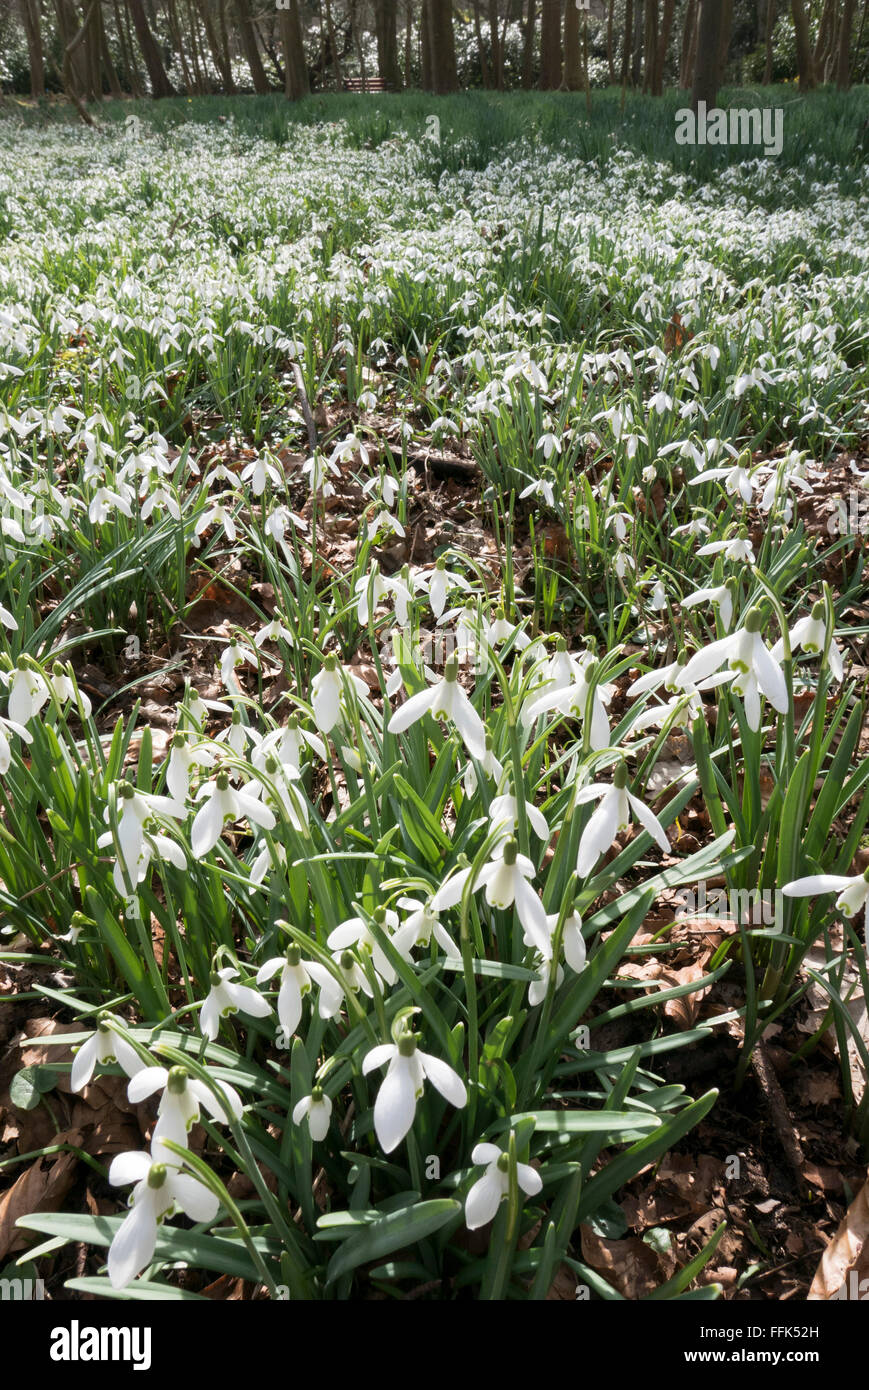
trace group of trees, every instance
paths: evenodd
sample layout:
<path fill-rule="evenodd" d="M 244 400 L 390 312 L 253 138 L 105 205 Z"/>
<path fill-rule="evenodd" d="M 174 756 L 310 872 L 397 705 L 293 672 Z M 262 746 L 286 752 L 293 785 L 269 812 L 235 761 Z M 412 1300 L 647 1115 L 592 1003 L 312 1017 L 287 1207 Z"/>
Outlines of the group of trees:
<path fill-rule="evenodd" d="M 259 94 L 279 89 L 294 101 L 314 89 L 341 85 L 349 74 L 396 89 L 416 83 L 437 94 L 458 90 L 455 26 L 462 26 L 475 42 L 480 84 L 499 90 L 510 84 L 505 56 L 509 34 L 522 48 L 510 75 L 525 88 L 587 90 L 591 48 L 608 82 L 660 94 L 667 84 L 693 90 L 694 101 L 713 100 L 736 49 L 763 52 L 763 82 L 772 81 L 774 35 L 784 22 L 791 26 L 800 89 L 831 81 L 846 89 L 852 77 L 852 51 L 862 50 L 868 0 L 712 0 L 472 0 L 467 13 L 461 7 L 465 0 L 0 0 L 0 14 L 11 6 L 25 38 L 30 91 L 37 100 L 49 89 L 62 90 L 88 120 L 87 104 L 122 95 L 164 97 L 180 91 L 192 95 L 252 89 Z"/>

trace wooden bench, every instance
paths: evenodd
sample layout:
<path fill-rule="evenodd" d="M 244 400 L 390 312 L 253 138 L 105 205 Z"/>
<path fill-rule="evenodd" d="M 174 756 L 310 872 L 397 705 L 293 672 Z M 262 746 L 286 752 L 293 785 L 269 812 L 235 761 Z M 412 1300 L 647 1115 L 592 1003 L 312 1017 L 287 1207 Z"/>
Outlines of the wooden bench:
<path fill-rule="evenodd" d="M 343 78 L 343 88 L 344 92 L 363 93 L 383 93 L 390 90 L 389 85 L 382 79 L 378 77 L 367 77 L 366 79 L 358 78 Z"/>

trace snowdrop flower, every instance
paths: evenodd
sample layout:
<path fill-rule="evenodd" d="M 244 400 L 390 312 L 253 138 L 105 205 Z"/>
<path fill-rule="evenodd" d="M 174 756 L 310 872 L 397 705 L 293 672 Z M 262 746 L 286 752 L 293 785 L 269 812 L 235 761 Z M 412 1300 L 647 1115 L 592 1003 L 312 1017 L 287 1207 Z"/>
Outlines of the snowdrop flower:
<path fill-rule="evenodd" d="M 299 1100 L 292 1112 L 293 1123 L 298 1126 L 307 1118 L 310 1135 L 313 1142 L 322 1142 L 326 1137 L 329 1129 L 333 1105 L 329 1096 L 318 1086 L 314 1086 L 310 1095 Z"/>
<path fill-rule="evenodd" d="M 220 661 L 220 669 L 221 677 L 225 686 L 230 689 L 230 678 L 234 676 L 235 669 L 245 663 L 255 667 L 257 663 L 253 650 L 236 639 L 232 639 L 223 651 Z"/>
<path fill-rule="evenodd" d="M 395 984 L 397 977 L 394 969 L 374 937 L 368 924 L 362 918 L 354 917 L 339 924 L 328 936 L 327 944 L 331 950 L 339 952 L 347 950 L 353 946 L 371 956 L 374 967 L 381 979 L 388 985 Z M 388 936 L 398 925 L 398 915 L 392 910 L 379 907 L 374 909 L 373 918 Z"/>
<path fill-rule="evenodd" d="M 379 1089 L 374 1108 L 374 1123 L 376 1135 L 384 1153 L 391 1153 L 409 1132 L 413 1124 L 417 1102 L 423 1095 L 425 1080 L 429 1080 L 446 1100 L 458 1109 L 467 1104 L 467 1092 L 461 1078 L 448 1064 L 418 1048 L 416 1037 L 405 1033 L 398 1042 L 378 1045 L 365 1056 L 362 1067 L 363 1074 L 367 1075 L 374 1069 L 389 1063 L 387 1074 Z"/>
<path fill-rule="evenodd" d="M 489 831 L 498 831 L 499 839 L 511 839 L 519 823 L 519 817 L 517 799 L 511 792 L 494 797 L 489 808 Z M 524 803 L 526 816 L 535 834 L 543 841 L 548 841 L 550 832 L 546 819 L 537 807 L 527 801 Z"/>
<path fill-rule="evenodd" d="M 267 830 L 274 829 L 276 822 L 273 812 L 259 800 L 258 796 L 245 789 L 236 789 L 230 786 L 228 773 L 222 769 L 214 780 L 203 785 L 197 794 L 197 800 L 204 801 L 194 819 L 191 831 L 191 848 L 194 858 L 200 859 L 216 845 L 226 822 L 246 819 Z"/>
<path fill-rule="evenodd" d="M 727 632 L 730 628 L 733 618 L 734 604 L 733 587 L 728 583 L 719 586 L 705 587 L 698 589 L 681 600 L 681 608 L 690 608 L 705 603 L 710 603 L 718 609 L 722 625 Z"/>
<path fill-rule="evenodd" d="M 334 495 L 335 489 L 329 481 L 329 475 L 340 476 L 340 470 L 333 457 L 327 461 L 317 453 L 303 464 L 301 470 L 308 480 L 309 489 L 312 494 L 321 493 L 324 498 Z"/>
<path fill-rule="evenodd" d="M 105 486 L 98 487 L 95 492 L 88 508 L 88 518 L 92 525 L 103 525 L 114 511 L 118 511 L 128 518 L 133 518 L 129 499 L 135 495 L 133 490 L 123 484 L 119 484 L 123 489 L 123 494 L 115 491 Z"/>
<path fill-rule="evenodd" d="M 383 508 L 367 521 L 367 540 L 372 543 L 380 533 L 393 534 L 403 538 L 406 533 L 402 525 L 387 509 Z"/>
<path fill-rule="evenodd" d="M 351 433 L 343 441 L 336 443 L 330 456 L 330 463 L 334 464 L 338 462 L 352 462 L 355 453 L 359 453 L 362 466 L 367 469 L 369 465 L 369 456 L 367 448 L 364 443 L 355 433 Z"/>
<path fill-rule="evenodd" d="M 475 1165 L 486 1165 L 485 1174 L 473 1184 L 466 1198 L 465 1211 L 466 1226 L 470 1230 L 479 1229 L 493 1220 L 503 1199 L 509 1194 L 510 1180 L 510 1156 L 491 1143 L 480 1143 L 472 1150 L 471 1159 Z M 518 1187 L 528 1196 L 535 1196 L 541 1191 L 543 1183 L 540 1175 L 531 1165 L 516 1163 L 516 1175 Z"/>
<path fill-rule="evenodd" d="M 481 718 L 474 708 L 468 696 L 458 682 L 458 657 L 453 653 L 445 663 L 444 676 L 440 681 L 408 699 L 392 717 L 388 726 L 389 732 L 396 734 L 404 731 L 429 712 L 437 719 L 452 719 L 470 755 L 482 759 L 486 753 L 485 727 Z"/>
<path fill-rule="evenodd" d="M 398 494 L 398 484 L 391 474 L 381 469 L 377 475 L 369 479 L 363 486 L 362 490 L 364 494 L 370 494 L 378 492 L 386 507 L 391 510 Z"/>
<path fill-rule="evenodd" d="M 662 580 L 657 580 L 653 582 L 652 593 L 649 602 L 649 606 L 653 612 L 658 612 L 663 611 L 667 605 L 666 590 Z"/>
<path fill-rule="evenodd" d="M 292 943 L 287 949 L 285 955 L 271 958 L 260 967 L 256 976 L 256 984 L 260 986 L 280 971 L 280 985 L 277 1002 L 277 1011 L 280 1024 L 286 1038 L 290 1038 L 295 1034 L 302 1016 L 302 1002 L 305 995 L 311 992 L 311 978 L 298 946 Z"/>
<path fill-rule="evenodd" d="M 270 621 L 257 631 L 254 637 L 254 643 L 257 648 L 261 648 L 266 641 L 276 642 L 283 639 L 289 646 L 294 646 L 294 639 L 291 633 L 283 623 L 279 615 L 275 615 Z"/>
<path fill-rule="evenodd" d="M 201 514 L 196 523 L 194 530 L 196 535 L 200 536 L 213 525 L 220 525 L 223 529 L 226 538 L 230 543 L 234 543 L 237 537 L 237 530 L 232 513 L 223 502 L 218 501 L 209 509 Z"/>
<path fill-rule="evenodd" d="M 548 462 L 552 458 L 553 454 L 561 454 L 561 441 L 554 433 L 548 432 L 541 435 L 537 441 L 537 445 L 542 451 L 544 459 Z"/>
<path fill-rule="evenodd" d="M 183 870 L 187 863 L 183 850 L 168 837 L 145 830 L 157 815 L 183 820 L 187 813 L 184 805 L 170 798 L 139 791 L 128 782 L 121 782 L 117 788 L 117 858 L 113 872 L 114 883 L 120 895 L 125 896 L 128 891 L 124 876 L 125 872 L 133 887 L 144 880 L 150 860 L 154 853 Z M 97 848 L 115 845 L 115 834 L 111 829 L 97 839 Z M 109 821 L 111 812 L 107 806 L 104 818 Z"/>
<path fill-rule="evenodd" d="M 560 988 L 564 978 L 564 971 L 560 964 L 555 965 L 551 955 L 541 957 L 536 968 L 536 973 L 533 979 L 529 981 L 528 990 L 528 1002 L 531 1007 L 536 1007 L 543 1003 L 548 993 L 550 980 L 554 966 L 555 970 L 555 988 Z"/>
<path fill-rule="evenodd" d="M 557 684 L 523 707 L 521 716 L 523 724 L 528 727 L 541 715 L 555 710 L 562 715 L 579 719 L 585 727 L 590 698 L 591 702 L 590 745 L 595 752 L 610 746 L 610 729 L 605 707 L 612 695 L 612 688 L 594 682 L 598 666 L 588 653 L 578 662 L 571 660 L 572 679 L 569 685 Z M 555 677 L 556 683 L 561 675 Z"/>
<path fill-rule="evenodd" d="M 195 767 L 214 767 L 215 758 L 205 743 L 193 743 L 187 733 L 176 733 L 173 737 L 166 775 L 166 786 L 176 802 L 184 803 L 189 793 L 191 771 Z"/>
<path fill-rule="evenodd" d="M 98 1018 L 96 1029 L 76 1053 L 71 1069 L 70 1082 L 71 1089 L 75 1092 L 82 1090 L 91 1080 L 97 1064 L 118 1063 L 131 1078 L 145 1067 L 134 1048 L 112 1029 L 108 1021 L 111 1016 L 101 1014 Z"/>
<path fill-rule="evenodd" d="M 159 1222 L 177 1206 L 196 1223 L 213 1221 L 219 1209 L 219 1199 L 194 1176 L 180 1171 L 178 1158 L 171 1163 L 157 1162 L 145 1152 L 129 1152 L 116 1155 L 109 1168 L 109 1181 L 114 1187 L 134 1183 L 130 1210 L 113 1239 L 108 1254 L 108 1274 L 114 1290 L 124 1289 L 153 1259 Z"/>
<path fill-rule="evenodd" d="M 487 624 L 484 635 L 484 642 L 494 646 L 499 646 L 511 638 L 515 633 L 514 648 L 520 651 L 528 647 L 531 639 L 515 624 L 510 623 L 506 618 L 503 608 L 499 608 L 496 613 L 495 619 Z"/>
<path fill-rule="evenodd" d="M 393 936 L 393 944 L 397 952 L 406 960 L 410 961 L 410 952 L 418 946 L 429 947 L 432 936 L 448 956 L 459 957 L 461 953 L 455 942 L 440 922 L 439 916 L 434 908 L 432 899 L 423 904 L 411 898 L 403 897 L 398 899 L 397 905 L 409 913 L 405 920 Z"/>
<path fill-rule="evenodd" d="M 338 1013 L 347 994 L 355 994 L 360 991 L 368 997 L 373 999 L 373 991 L 358 961 L 349 950 L 344 950 L 333 954 L 334 973 L 317 961 L 306 962 L 306 969 L 311 979 L 319 988 L 318 1012 L 321 1019 L 330 1019 Z"/>
<path fill-rule="evenodd" d="M 265 1017 L 271 1013 L 271 1007 L 253 988 L 233 983 L 239 972 L 233 967 L 225 967 L 217 971 L 212 971 L 210 978 L 210 989 L 199 1015 L 200 1029 L 204 1037 L 213 1042 L 218 1036 L 220 1020 L 241 1011 L 253 1017 Z"/>
<path fill-rule="evenodd" d="M 582 878 L 590 874 L 598 858 L 609 849 L 617 834 L 627 829 L 633 818 L 646 830 L 665 853 L 669 853 L 670 847 L 666 834 L 657 817 L 644 803 L 627 789 L 628 773 L 623 762 L 614 769 L 612 784 L 596 783 L 581 789 L 576 795 L 576 804 L 581 805 L 596 800 L 600 802 L 582 833 L 578 847 L 577 872 Z"/>
<path fill-rule="evenodd" d="M 373 562 L 368 574 L 360 577 L 354 585 L 354 591 L 357 596 L 357 615 L 360 625 L 367 625 L 372 612 L 383 599 L 387 597 L 389 590 L 388 585 L 381 573 L 376 562 Z"/>
<path fill-rule="evenodd" d="M 0 604 L 0 622 L 8 629 L 12 631 L 17 631 L 19 626 L 16 620 L 10 611 Z"/>
<path fill-rule="evenodd" d="M 552 481 L 544 475 L 533 481 L 520 492 L 520 499 L 524 499 L 532 495 L 541 497 L 548 506 L 554 509 L 555 505 L 554 489 Z"/>
<path fill-rule="evenodd" d="M 485 776 L 489 778 L 497 784 L 503 775 L 503 766 L 493 752 L 493 737 L 487 730 L 486 735 L 486 748 L 483 758 L 478 760 Z M 478 783 L 474 762 L 469 760 L 466 767 L 463 779 L 464 790 L 469 798 L 473 798 L 476 792 Z"/>
<path fill-rule="evenodd" d="M 278 469 L 264 456 L 259 456 L 244 468 L 240 476 L 242 481 L 250 480 L 253 493 L 258 497 L 265 491 L 266 481 L 270 481 L 275 488 L 282 489 L 284 485 L 284 480 Z"/>
<path fill-rule="evenodd" d="M 706 679 L 726 664 L 731 678 L 732 689 L 743 698 L 749 727 L 755 732 L 759 729 L 761 716 L 760 695 L 764 695 L 779 714 L 786 714 L 790 705 L 784 675 L 778 662 L 764 644 L 759 631 L 763 620 L 761 610 L 756 607 L 749 610 L 742 628 L 702 649 L 691 658 L 685 669 L 684 680 L 701 688 Z"/>
<path fill-rule="evenodd" d="M 688 486 L 698 486 L 710 480 L 723 480 L 726 493 L 731 496 L 739 495 L 746 504 L 750 504 L 754 494 L 754 486 L 748 471 L 740 465 L 730 467 L 707 469 L 688 480 Z"/>
<path fill-rule="evenodd" d="M 700 547 L 697 553 L 701 555 L 708 555 L 722 553 L 727 559 L 752 565 L 756 563 L 753 547 L 746 534 L 742 532 L 727 539 L 708 543 Z"/>
<path fill-rule="evenodd" d="M 161 1142 L 166 1139 L 187 1148 L 189 1131 L 199 1121 L 202 1106 L 218 1122 L 228 1124 L 241 1117 L 243 1106 L 237 1091 L 228 1083 L 217 1079 L 226 1099 L 226 1106 L 204 1082 L 191 1076 L 184 1066 L 173 1066 L 170 1070 L 158 1065 L 140 1068 L 128 1086 L 128 1100 L 137 1105 L 161 1089 L 163 1093 L 158 1104 L 158 1116 L 151 1140 L 151 1151 L 154 1159 L 169 1164 L 179 1161 Z"/>
<path fill-rule="evenodd" d="M 687 654 L 681 650 L 675 661 L 662 668 L 653 670 L 634 680 L 625 693 L 630 696 L 652 691 L 663 685 L 666 690 L 673 693 L 682 691 L 684 687 L 684 673 L 687 662 Z"/>
<path fill-rule="evenodd" d="M 485 887 L 488 905 L 504 910 L 514 906 L 526 936 L 540 951 L 545 951 L 548 941 L 546 929 L 546 915 L 541 901 L 529 884 L 537 874 L 533 864 L 526 856 L 519 854 L 517 840 L 510 838 L 495 846 L 492 858 L 482 866 L 474 881 L 473 892 Z M 432 907 L 437 912 L 457 905 L 461 899 L 471 869 L 463 869 L 447 881 L 434 897 Z"/>
<path fill-rule="evenodd" d="M 330 654 L 325 657 L 323 666 L 312 681 L 311 687 L 313 712 L 317 727 L 321 733 L 326 734 L 339 722 L 346 696 L 344 682 L 345 678 L 357 696 L 364 696 L 367 692 L 367 687 L 362 679 L 340 667 L 335 656 Z"/>
<path fill-rule="evenodd" d="M 430 606 L 435 619 L 439 620 L 442 616 L 445 608 L 447 595 L 452 588 L 459 588 L 467 592 L 470 588 L 470 584 L 464 577 L 452 571 L 447 571 L 445 559 L 441 556 L 437 560 L 434 570 L 427 575 L 420 575 L 421 581 L 427 583 Z"/>
<path fill-rule="evenodd" d="M 50 690 L 42 674 L 31 666 L 26 657 L 21 656 L 12 672 L 0 673 L 9 690 L 8 718 L 14 723 L 23 726 L 38 714 L 50 697 Z"/>
<path fill-rule="evenodd" d="M 24 726 L 10 719 L 0 717 L 0 775 L 5 775 L 11 765 L 12 750 L 7 734 L 7 730 L 21 738 L 23 742 L 28 744 L 32 743 L 32 736 Z"/>
<path fill-rule="evenodd" d="M 89 718 L 92 711 L 91 701 L 86 693 L 80 689 L 71 677 L 64 669 L 60 662 L 54 662 L 52 669 L 52 673 L 48 678 L 48 684 L 51 691 L 60 704 L 71 702 L 75 705 L 81 704 L 81 710 L 84 718 Z"/>
<path fill-rule="evenodd" d="M 847 918 L 854 917 L 864 906 L 867 911 L 867 924 L 869 924 L 869 869 L 863 873 L 850 877 L 825 874 L 804 877 L 783 886 L 782 893 L 789 897 L 803 897 L 819 895 L 831 892 L 837 892 L 835 909 Z"/>
<path fill-rule="evenodd" d="M 798 620 L 789 633 L 789 640 L 792 652 L 801 649 L 811 655 L 823 654 L 826 646 L 826 607 L 822 599 L 814 604 L 810 615 Z M 829 657 L 829 664 L 832 675 L 836 681 L 842 681 L 844 677 L 844 664 L 842 650 L 833 639 L 830 644 Z M 781 662 L 784 652 L 784 641 L 780 638 L 770 651 L 774 661 Z"/>

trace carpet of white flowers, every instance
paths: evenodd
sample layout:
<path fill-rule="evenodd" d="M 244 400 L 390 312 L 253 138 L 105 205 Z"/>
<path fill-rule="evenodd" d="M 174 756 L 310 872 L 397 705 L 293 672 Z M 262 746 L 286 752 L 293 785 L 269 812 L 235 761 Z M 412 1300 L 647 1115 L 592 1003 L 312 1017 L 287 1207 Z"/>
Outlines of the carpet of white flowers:
<path fill-rule="evenodd" d="M 286 142 L 256 137 L 230 120 L 153 129 L 146 120 L 105 130 L 0 126 L 0 905 L 0 966 L 55 1024 L 25 1041 L 10 1093 L 21 1114 L 43 1113 L 61 1093 L 109 1097 L 125 1140 L 85 1154 L 99 1203 L 75 1196 L 81 1137 L 58 1131 L 6 1154 L 24 1258 L 36 1267 L 74 1241 L 92 1250 L 67 1287 L 104 1295 L 199 1298 L 204 1284 L 228 1275 L 275 1299 L 397 1295 L 545 1299 L 560 1270 L 601 1298 L 620 1295 L 582 1256 L 579 1227 L 617 1236 L 621 1189 L 678 1145 L 747 1074 L 755 1046 L 813 985 L 839 1038 L 844 1126 L 869 1141 L 865 1043 L 842 999 L 846 979 L 867 990 L 862 849 L 869 806 L 863 696 L 867 626 L 861 525 L 869 515 L 866 375 L 869 184 L 757 159 L 729 165 L 707 183 L 625 149 L 585 161 L 558 140 L 506 144 L 487 159 L 401 131 L 367 142 L 339 122 L 291 125 Z M 777 909 L 727 918 L 699 969 L 653 977 L 636 967 L 668 949 L 662 908 L 709 884 Z M 711 1090 L 666 1079 L 662 1062 L 727 1031 L 734 1056 Z M 720 1226 L 659 1279 L 654 1297 L 718 1297 L 711 1269 Z"/>

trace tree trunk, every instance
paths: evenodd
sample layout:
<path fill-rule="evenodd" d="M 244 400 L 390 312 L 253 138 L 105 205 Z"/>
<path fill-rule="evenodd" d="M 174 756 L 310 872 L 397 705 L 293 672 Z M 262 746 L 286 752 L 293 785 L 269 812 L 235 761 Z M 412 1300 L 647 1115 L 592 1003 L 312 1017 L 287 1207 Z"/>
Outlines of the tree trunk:
<path fill-rule="evenodd" d="M 480 7 L 479 0 L 473 0 L 473 16 L 475 35 L 477 43 L 480 66 L 482 87 L 487 90 L 491 85 L 489 65 L 482 34 Z"/>
<path fill-rule="evenodd" d="M 454 35 L 452 15 L 452 0 L 427 0 L 428 11 L 432 81 L 432 90 L 441 95 L 458 91 Z"/>
<path fill-rule="evenodd" d="M 31 97 L 36 101 L 45 95 L 45 77 L 39 0 L 20 0 L 21 13 L 28 49 Z"/>
<path fill-rule="evenodd" d="M 432 0 L 422 0 L 420 26 L 420 59 L 421 85 L 424 90 L 430 91 L 434 90 L 431 19 L 430 12 Z"/>
<path fill-rule="evenodd" d="M 633 0 L 626 0 L 624 41 L 623 46 L 621 76 L 621 108 L 624 109 L 627 85 L 631 67 L 631 62 L 633 35 Z"/>
<path fill-rule="evenodd" d="M 824 0 L 818 31 L 817 40 L 813 52 L 813 60 L 816 72 L 822 70 L 824 60 L 830 49 L 834 30 L 837 5 L 837 0 Z"/>
<path fill-rule="evenodd" d="M 643 92 L 650 92 L 654 90 L 654 73 L 657 47 L 658 25 L 658 8 L 659 0 L 645 0 L 644 21 L 643 66 Z"/>
<path fill-rule="evenodd" d="M 773 37 L 776 19 L 776 0 L 768 0 L 766 15 L 766 38 L 765 61 L 763 80 L 763 85 L 770 85 L 772 78 L 774 51 L 773 46 Z"/>
<path fill-rule="evenodd" d="M 791 0 L 791 8 L 794 25 L 799 76 L 799 87 L 801 91 L 807 91 L 816 87 L 816 80 L 811 46 L 808 20 L 803 0 Z"/>
<path fill-rule="evenodd" d="M 566 0 L 564 14 L 563 41 L 563 83 L 569 91 L 580 91 L 583 86 L 582 59 L 581 55 L 579 13 L 575 0 Z"/>
<path fill-rule="evenodd" d="M 616 81 L 614 63 L 613 35 L 614 13 L 614 0 L 609 0 L 607 14 L 606 45 L 607 49 L 608 79 L 609 85 L 614 86 Z"/>
<path fill-rule="evenodd" d="M 672 29 L 674 16 L 675 0 L 664 0 L 663 14 L 658 35 L 653 84 L 653 95 L 663 95 L 664 72 Z"/>
<path fill-rule="evenodd" d="M 181 33 L 175 0 L 167 0 L 167 14 L 171 36 L 180 61 L 184 83 L 188 95 L 193 96 L 195 89 L 192 74 L 189 67 Z"/>
<path fill-rule="evenodd" d="M 404 57 L 404 87 L 409 88 L 411 84 L 412 68 L 412 31 L 413 9 L 411 0 L 405 0 L 405 34 Z"/>
<path fill-rule="evenodd" d="M 685 16 L 680 54 L 679 87 L 683 90 L 687 89 L 691 80 L 693 68 L 691 62 L 691 53 L 694 34 L 696 30 L 697 12 L 697 0 L 688 0 Z"/>
<path fill-rule="evenodd" d="M 116 100 L 123 98 L 123 93 L 116 69 L 112 60 L 107 37 L 101 2 L 97 12 L 97 18 L 99 29 L 100 58 L 102 67 L 105 71 L 111 97 Z"/>
<path fill-rule="evenodd" d="M 488 6 L 493 82 L 495 88 L 499 91 L 503 90 L 503 65 L 501 47 L 498 25 L 498 15 L 497 0 L 489 0 Z"/>
<path fill-rule="evenodd" d="M 374 10 L 378 60 L 378 75 L 388 87 L 397 90 L 402 86 L 398 60 L 397 21 L 397 0 L 375 0 Z"/>
<path fill-rule="evenodd" d="M 270 85 L 259 52 L 250 4 L 250 0 L 234 0 L 239 23 L 239 36 L 247 65 L 249 69 L 255 92 L 259 95 L 270 93 Z"/>
<path fill-rule="evenodd" d="M 855 6 L 855 0 L 844 0 L 844 10 L 840 25 L 836 82 L 839 89 L 844 91 L 850 88 L 850 49 L 853 26 Z"/>
<path fill-rule="evenodd" d="M 536 21 L 536 0 L 527 0 L 527 6 L 523 48 L 522 79 L 522 88 L 528 90 L 532 89 L 534 78 L 534 40 Z"/>
<path fill-rule="evenodd" d="M 113 11 L 125 76 L 130 94 L 136 99 L 141 99 L 144 95 L 141 77 L 135 58 L 135 52 L 130 27 L 129 12 L 125 5 L 122 16 L 118 0 L 113 0 Z"/>
<path fill-rule="evenodd" d="M 287 6 L 279 11 L 280 34 L 284 58 L 284 87 L 286 98 L 293 102 L 309 94 L 309 80 L 305 56 L 300 15 L 297 0 L 288 0 Z"/>
<path fill-rule="evenodd" d="M 560 0 L 542 0 L 541 19 L 541 70 L 540 85 L 543 90 L 555 90 L 560 88 L 562 77 L 561 36 L 561 7 Z"/>
<path fill-rule="evenodd" d="M 149 25 L 142 0 L 127 0 L 128 9 L 151 84 L 151 94 L 154 99 L 172 96 L 174 92 L 166 72 L 160 52 Z"/>
<path fill-rule="evenodd" d="M 720 0 L 700 0 L 700 6 L 697 30 L 697 46 L 691 99 L 693 112 L 697 112 L 699 102 L 703 100 L 708 108 L 716 105 L 720 70 L 721 20 Z"/>
<path fill-rule="evenodd" d="M 722 0 L 721 11 L 721 22 L 719 57 L 719 85 L 723 84 L 729 51 L 732 31 L 733 9 L 733 0 Z"/>

